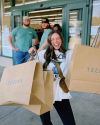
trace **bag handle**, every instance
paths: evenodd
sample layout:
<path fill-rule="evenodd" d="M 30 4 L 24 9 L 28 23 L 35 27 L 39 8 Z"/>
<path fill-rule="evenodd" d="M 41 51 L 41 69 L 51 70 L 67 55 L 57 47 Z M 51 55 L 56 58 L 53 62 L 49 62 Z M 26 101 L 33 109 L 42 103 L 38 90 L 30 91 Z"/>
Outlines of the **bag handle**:
<path fill-rule="evenodd" d="M 60 86 L 62 90 L 66 93 L 70 92 L 69 91 L 67 86 L 65 82 L 65 77 L 64 77 L 60 67 L 59 63 L 57 59 L 57 57 L 55 57 L 55 60 L 57 61 L 55 61 L 57 69 L 59 73 L 61 79 L 59 83 Z"/>
<path fill-rule="evenodd" d="M 31 54 L 30 53 L 28 54 L 23 58 L 18 62 L 18 64 L 23 60 L 25 59 L 25 57 L 30 57 Z M 24 62 L 25 62 L 26 61 L 24 61 Z"/>
<path fill-rule="evenodd" d="M 30 58 L 32 55 L 32 58 L 34 61 L 33 56 L 36 56 L 34 57 L 38 58 L 39 63 L 40 62 L 39 57 L 36 49 L 36 54 L 34 55 L 34 50 L 30 55 Z M 29 57 L 28 61 L 31 61 Z"/>
<path fill-rule="evenodd" d="M 99 36 L 99 32 L 100 32 L 100 27 L 98 28 L 97 33 L 93 41 L 93 43 L 92 43 L 91 48 L 93 46 L 94 43 L 95 42 L 95 44 L 94 47 L 96 46 L 96 43 L 97 43 L 98 37 Z M 96 42 L 95 41 L 96 41 Z"/>

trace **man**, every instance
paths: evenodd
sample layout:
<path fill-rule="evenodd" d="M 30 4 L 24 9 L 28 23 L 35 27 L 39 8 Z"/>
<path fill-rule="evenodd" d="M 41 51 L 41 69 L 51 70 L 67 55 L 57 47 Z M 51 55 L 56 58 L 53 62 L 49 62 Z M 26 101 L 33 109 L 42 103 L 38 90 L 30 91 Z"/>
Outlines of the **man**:
<path fill-rule="evenodd" d="M 8 39 L 9 43 L 14 51 L 14 55 L 16 64 L 19 64 L 27 61 L 28 59 L 28 53 L 29 55 L 28 51 L 32 46 L 32 40 L 34 37 L 35 41 L 35 46 L 38 42 L 38 37 L 34 29 L 30 27 L 29 28 L 30 22 L 30 18 L 28 16 L 24 16 L 23 19 L 23 26 L 17 27 L 14 29 L 8 37 Z M 15 44 L 13 46 L 12 39 L 13 37 L 17 37 Z"/>
<path fill-rule="evenodd" d="M 52 31 L 50 28 L 49 20 L 47 18 L 43 18 L 42 21 L 42 25 L 41 23 L 43 30 L 44 28 L 44 33 L 43 34 L 40 42 L 39 49 L 36 51 L 38 52 L 46 48 L 48 44 L 47 41 L 48 34 Z M 34 50 L 35 52 L 35 48 L 33 46 L 31 49 L 30 47 L 29 53 L 30 53 Z"/>

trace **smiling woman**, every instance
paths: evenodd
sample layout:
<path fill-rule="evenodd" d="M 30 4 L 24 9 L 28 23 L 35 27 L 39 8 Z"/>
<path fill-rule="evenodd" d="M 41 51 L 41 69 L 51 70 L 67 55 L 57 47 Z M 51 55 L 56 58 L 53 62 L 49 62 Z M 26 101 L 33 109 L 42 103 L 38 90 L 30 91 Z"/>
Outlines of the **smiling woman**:
<path fill-rule="evenodd" d="M 57 33 L 54 33 L 51 37 L 51 43 L 55 50 L 59 50 L 60 47 L 62 43 L 62 41 L 60 37 Z"/>
<path fill-rule="evenodd" d="M 66 92 L 64 91 L 65 87 L 64 85 L 64 90 L 59 83 L 62 78 L 60 80 L 60 74 L 58 68 L 57 68 L 55 60 L 57 59 L 57 61 L 60 66 L 61 70 L 63 74 L 63 79 L 66 75 L 68 67 L 72 52 L 72 50 L 70 50 L 66 51 L 64 47 L 64 42 L 63 37 L 60 31 L 56 30 L 54 30 L 50 32 L 47 39 L 48 43 L 48 45 L 47 50 L 43 50 L 38 53 L 38 57 L 37 62 L 39 58 L 40 62 L 41 61 L 45 70 L 52 70 L 54 74 L 54 78 L 55 80 L 53 86 L 54 84 L 53 91 L 53 104 L 59 115 L 64 125 L 67 125 L 67 122 L 70 125 L 75 125 L 75 122 L 72 110 L 70 104 L 69 100 L 71 97 L 70 93 L 68 91 Z M 40 115 L 40 116 L 42 123 L 42 125 L 52 125 L 52 123 L 50 117 L 50 111 Z M 63 108 L 64 107 L 66 108 Z"/>

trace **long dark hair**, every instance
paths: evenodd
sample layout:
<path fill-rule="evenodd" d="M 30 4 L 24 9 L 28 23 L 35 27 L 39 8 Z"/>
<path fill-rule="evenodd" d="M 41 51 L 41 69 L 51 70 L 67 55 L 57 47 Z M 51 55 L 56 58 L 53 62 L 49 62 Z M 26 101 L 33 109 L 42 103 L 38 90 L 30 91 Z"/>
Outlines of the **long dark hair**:
<path fill-rule="evenodd" d="M 44 55 L 44 59 L 47 61 L 43 64 L 43 69 L 46 69 L 49 64 L 51 60 L 51 57 L 53 59 L 57 58 L 56 57 L 55 53 L 54 48 L 51 43 L 51 38 L 54 33 L 56 33 L 60 36 L 62 43 L 59 49 L 59 51 L 65 54 L 66 52 L 65 48 L 64 47 L 64 40 L 63 36 L 61 32 L 57 30 L 54 30 L 50 32 L 47 39 L 48 45 L 47 49 Z"/>
<path fill-rule="evenodd" d="M 62 31 L 62 29 L 59 24 L 56 24 L 52 27 L 58 27 L 58 29 L 61 33 Z"/>

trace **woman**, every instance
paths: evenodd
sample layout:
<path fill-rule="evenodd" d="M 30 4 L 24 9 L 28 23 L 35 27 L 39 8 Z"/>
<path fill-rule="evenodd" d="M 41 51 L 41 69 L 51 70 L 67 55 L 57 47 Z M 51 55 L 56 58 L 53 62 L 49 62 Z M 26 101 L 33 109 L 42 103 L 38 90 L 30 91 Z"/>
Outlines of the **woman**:
<path fill-rule="evenodd" d="M 62 30 L 59 24 L 55 24 L 53 27 L 53 30 L 60 30 L 58 31 L 62 32 Z"/>
<path fill-rule="evenodd" d="M 69 100 L 71 97 L 70 93 L 64 93 L 62 89 L 60 88 L 59 83 L 60 79 L 59 74 L 56 67 L 55 60 L 55 58 L 56 56 L 60 65 L 60 67 L 63 73 L 64 78 L 65 77 L 67 72 L 68 67 L 72 52 L 72 50 L 68 50 L 66 51 L 64 47 L 64 42 L 63 37 L 60 31 L 54 30 L 50 32 L 47 39 L 48 42 L 48 46 L 47 50 L 43 50 L 38 53 L 38 57 L 36 59 L 42 62 L 43 66 L 44 69 L 51 70 L 54 72 L 54 79 L 55 77 L 54 85 L 53 102 L 53 104 L 59 115 L 64 125 L 75 125 L 75 121 L 74 118 L 70 104 Z M 50 119 L 50 111 L 40 115 L 40 116 L 42 123 L 42 125 L 52 125 L 52 123 Z"/>

